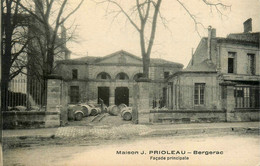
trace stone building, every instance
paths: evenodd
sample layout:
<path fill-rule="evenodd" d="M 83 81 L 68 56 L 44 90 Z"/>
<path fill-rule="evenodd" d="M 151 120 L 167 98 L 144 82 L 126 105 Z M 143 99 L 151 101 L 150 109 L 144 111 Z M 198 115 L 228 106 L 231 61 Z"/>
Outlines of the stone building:
<path fill-rule="evenodd" d="M 115 104 L 118 105 L 122 103 L 131 106 L 133 105 L 133 85 L 135 84 L 135 80 L 142 76 L 142 59 L 139 57 L 122 50 L 103 57 L 97 57 L 87 56 L 82 58 L 58 61 L 57 74 L 63 76 L 64 84 L 63 91 L 65 98 L 65 103 L 74 104 L 79 102 L 98 103 L 101 98 L 107 106 Z M 166 102 L 166 90 L 167 85 L 166 80 L 169 76 L 182 69 L 184 65 L 177 63 L 168 61 L 161 59 L 151 59 L 149 76 L 151 80 L 150 86 L 152 90 L 149 92 L 150 100 L 150 106 L 152 106 L 152 100 L 159 100 L 161 97 Z"/>
<path fill-rule="evenodd" d="M 209 36 L 202 38 L 187 68 L 174 74 L 168 79 L 167 104 L 170 110 L 185 110 L 191 113 L 201 113 L 194 117 L 189 116 L 190 120 L 200 121 L 202 119 L 210 118 L 215 121 L 244 121 L 259 120 L 259 110 L 260 106 L 259 99 L 259 84 L 260 80 L 259 57 L 259 42 L 260 32 L 252 32 L 252 20 L 248 19 L 244 24 L 244 32 L 230 34 L 225 38 L 216 37 L 216 30 L 209 27 Z M 208 116 L 201 117 L 204 114 Z"/>

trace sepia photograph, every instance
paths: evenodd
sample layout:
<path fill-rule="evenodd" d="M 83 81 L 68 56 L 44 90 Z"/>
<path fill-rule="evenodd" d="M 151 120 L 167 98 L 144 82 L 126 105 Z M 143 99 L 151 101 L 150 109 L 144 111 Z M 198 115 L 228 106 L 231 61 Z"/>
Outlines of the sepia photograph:
<path fill-rule="evenodd" d="M 1 82 L 0 97 L 1 112 L 0 125 L 0 166 L 221 166 L 260 166 L 260 53 L 260 0 L 1 0 L 1 37 L 0 78 Z"/>

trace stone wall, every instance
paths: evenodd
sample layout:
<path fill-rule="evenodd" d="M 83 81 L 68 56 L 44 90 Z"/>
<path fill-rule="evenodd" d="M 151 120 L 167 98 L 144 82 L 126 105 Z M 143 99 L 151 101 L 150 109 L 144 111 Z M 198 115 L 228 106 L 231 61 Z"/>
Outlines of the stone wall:
<path fill-rule="evenodd" d="M 54 112 L 36 111 L 6 111 L 2 113 L 3 117 L 3 129 L 16 129 L 35 128 L 42 128 L 55 127 L 60 126 L 60 113 L 58 112 Z"/>
<path fill-rule="evenodd" d="M 157 111 L 153 110 L 151 111 L 150 112 L 150 116 L 149 118 L 152 123 L 196 123 L 205 122 L 225 122 L 226 120 L 226 112 L 221 110 L 206 110 L 200 111 L 192 110 L 188 110 L 182 111 L 184 110 L 176 111 Z"/>
<path fill-rule="evenodd" d="M 260 110 L 258 109 L 235 109 L 235 110 L 230 112 L 229 114 L 229 118 L 228 121 L 231 122 L 244 122 L 255 121 L 259 121 L 260 119 Z"/>

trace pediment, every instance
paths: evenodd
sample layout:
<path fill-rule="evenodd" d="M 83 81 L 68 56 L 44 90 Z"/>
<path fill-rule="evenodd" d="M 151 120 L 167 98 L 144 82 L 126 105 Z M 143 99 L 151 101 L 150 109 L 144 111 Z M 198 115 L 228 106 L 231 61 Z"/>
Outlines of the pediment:
<path fill-rule="evenodd" d="M 142 64 L 142 60 L 141 58 L 127 52 L 122 50 L 106 56 L 102 58 L 98 61 L 95 63 L 100 64 Z"/>

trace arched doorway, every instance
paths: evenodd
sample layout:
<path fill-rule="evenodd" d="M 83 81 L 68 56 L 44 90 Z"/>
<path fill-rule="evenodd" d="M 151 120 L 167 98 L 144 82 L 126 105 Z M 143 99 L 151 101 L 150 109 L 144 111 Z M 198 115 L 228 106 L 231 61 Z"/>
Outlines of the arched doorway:
<path fill-rule="evenodd" d="M 115 104 L 118 105 L 122 104 L 123 103 L 127 105 L 128 107 L 129 105 L 129 91 L 128 87 L 117 87 L 115 90 Z"/>
<path fill-rule="evenodd" d="M 105 105 L 108 106 L 109 106 L 109 87 L 98 87 L 98 104 L 101 104 L 99 99 L 102 99 Z"/>

